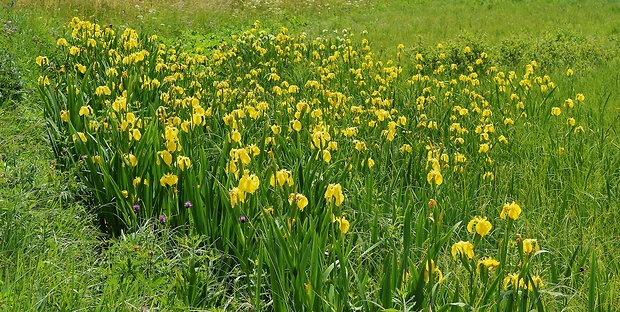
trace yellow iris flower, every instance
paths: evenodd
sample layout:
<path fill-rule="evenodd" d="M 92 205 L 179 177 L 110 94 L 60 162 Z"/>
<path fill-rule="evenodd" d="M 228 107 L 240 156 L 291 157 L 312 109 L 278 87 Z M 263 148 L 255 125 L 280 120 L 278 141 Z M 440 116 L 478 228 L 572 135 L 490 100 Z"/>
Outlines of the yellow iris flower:
<path fill-rule="evenodd" d="M 327 163 L 329 163 L 331 160 L 331 153 L 327 149 L 322 151 L 323 156 L 323 160 Z"/>
<path fill-rule="evenodd" d="M 134 140 L 139 141 L 141 138 L 141 133 L 139 129 L 132 129 L 129 133 L 129 138 L 130 140 Z"/>
<path fill-rule="evenodd" d="M 489 151 L 490 147 L 491 146 L 487 143 L 482 143 L 484 144 L 480 144 L 478 153 L 487 153 Z"/>
<path fill-rule="evenodd" d="M 80 132 L 75 133 L 77 134 L 73 134 L 73 141 L 76 142 L 78 138 L 83 142 L 85 143 L 87 142 L 87 138 L 85 134 L 86 133 Z"/>
<path fill-rule="evenodd" d="M 459 255 L 464 255 L 471 259 L 474 257 L 474 253 L 473 246 L 469 241 L 460 241 L 454 244 L 453 244 L 451 252 L 454 259 L 455 261 Z"/>
<path fill-rule="evenodd" d="M 38 56 L 35 61 L 38 66 L 46 65 L 49 64 L 49 59 L 45 56 Z"/>
<path fill-rule="evenodd" d="M 500 218 L 502 219 L 506 219 L 506 215 L 507 216 L 512 219 L 515 220 L 518 218 L 521 213 L 521 209 L 519 205 L 514 202 L 510 203 L 505 203 L 500 214 Z"/>
<path fill-rule="evenodd" d="M 60 117 L 62 121 L 67 122 L 69 119 L 69 112 L 65 110 L 61 110 L 60 113 Z"/>
<path fill-rule="evenodd" d="M 299 120 L 295 120 L 292 122 L 292 126 L 294 130 L 298 132 L 302 129 L 302 125 L 300 121 Z"/>
<path fill-rule="evenodd" d="M 483 217 L 475 217 L 468 223 L 467 228 L 468 232 L 473 233 L 475 232 L 482 237 L 483 237 L 489 233 L 492 228 L 492 224 L 488 221 L 486 217 L 482 218 Z"/>
<path fill-rule="evenodd" d="M 335 199 L 335 204 L 336 206 L 340 206 L 344 200 L 344 196 L 343 194 L 341 185 L 339 183 L 337 184 L 329 184 L 324 196 L 328 203 L 331 202 L 332 198 Z"/>
<path fill-rule="evenodd" d="M 403 144 L 399 149 L 400 152 L 403 153 L 411 153 L 412 151 L 412 147 L 408 144 Z"/>
<path fill-rule="evenodd" d="M 438 186 L 442 184 L 443 180 L 443 179 L 442 175 L 440 171 L 435 169 L 432 169 L 427 175 L 427 180 L 429 184 L 433 184 L 433 183 Z"/>
<path fill-rule="evenodd" d="M 270 185 L 274 187 L 276 186 L 276 181 L 278 185 L 282 187 L 286 184 L 288 184 L 288 186 L 292 186 L 294 182 L 293 181 L 292 174 L 290 170 L 284 169 L 282 169 L 278 171 L 277 170 L 276 174 L 271 176 L 270 181 Z"/>
<path fill-rule="evenodd" d="M 508 142 L 508 141 L 505 137 L 504 135 L 500 135 L 498 138 L 498 140 L 499 142 L 507 144 Z"/>
<path fill-rule="evenodd" d="M 191 161 L 189 157 L 183 156 L 177 156 L 176 166 L 178 167 L 183 171 L 186 169 L 184 168 L 189 168 L 191 165 Z"/>
<path fill-rule="evenodd" d="M 374 167 L 375 163 L 375 162 L 372 158 L 368 158 L 367 162 L 368 168 L 370 168 Z"/>
<path fill-rule="evenodd" d="M 309 203 L 307 198 L 303 195 L 298 193 L 291 193 L 288 198 L 289 204 L 292 205 L 294 204 L 292 203 L 296 203 L 298 208 L 300 211 L 304 211 L 305 208 L 308 204 Z"/>
<path fill-rule="evenodd" d="M 237 130 L 233 130 L 230 136 L 233 142 L 240 143 L 241 141 L 241 135 Z"/>
<path fill-rule="evenodd" d="M 178 183 L 178 177 L 175 175 L 171 173 L 169 173 L 162 176 L 162 177 L 160 180 L 160 184 L 165 187 L 166 186 L 172 186 Z"/>
<path fill-rule="evenodd" d="M 85 105 L 87 106 L 82 106 L 79 111 L 79 116 L 84 116 L 88 117 L 93 111 L 90 105 Z"/>
<path fill-rule="evenodd" d="M 104 86 L 98 86 L 95 91 L 95 94 L 98 96 L 107 95 L 111 95 L 111 91 L 109 87 L 106 85 Z"/>
<path fill-rule="evenodd" d="M 509 289 L 509 286 L 512 286 L 514 290 L 515 289 L 521 288 L 525 288 L 525 282 L 523 278 L 519 279 L 519 274 L 517 273 L 512 273 L 505 277 L 503 281 L 504 289 L 507 290 Z"/>
<path fill-rule="evenodd" d="M 133 154 L 129 154 L 128 153 L 127 158 L 132 167 L 136 167 L 138 162 L 137 158 Z"/>
<path fill-rule="evenodd" d="M 231 206 L 235 207 L 234 206 L 238 203 L 238 189 L 237 187 L 233 187 L 229 192 Z"/>
<path fill-rule="evenodd" d="M 333 214 L 332 216 L 332 222 L 338 222 L 339 224 L 339 228 L 341 232 L 341 233 L 345 234 L 349 231 L 350 227 L 350 223 L 349 222 L 344 216 L 342 217 L 335 217 Z"/>
<path fill-rule="evenodd" d="M 478 261 L 476 270 L 477 274 L 480 274 L 480 267 L 483 266 L 488 270 L 490 269 L 494 269 L 498 267 L 499 267 L 500 262 L 492 258 L 488 257 L 484 257 Z"/>
<path fill-rule="evenodd" d="M 164 150 L 157 153 L 164 161 L 166 164 L 166 165 L 170 166 L 172 163 L 172 155 L 168 150 Z M 159 165 L 159 160 L 158 163 Z"/>
<path fill-rule="evenodd" d="M 68 46 L 68 43 L 66 39 L 64 38 L 59 38 L 57 41 L 57 45 L 60 46 Z"/>
<path fill-rule="evenodd" d="M 432 274 L 437 274 L 438 278 L 438 283 L 441 283 L 443 279 L 443 275 L 441 271 L 435 265 L 434 260 L 429 260 L 431 261 L 427 261 L 424 272 L 424 280 L 427 284 L 430 280 L 430 278 Z"/>
<path fill-rule="evenodd" d="M 249 174 L 249 170 L 244 170 L 244 174 L 239 181 L 239 183 L 238 188 L 240 192 L 246 192 L 252 194 L 257 190 L 260 184 L 260 181 L 258 177 L 254 174 Z"/>
<path fill-rule="evenodd" d="M 532 254 L 540 250 L 540 247 L 537 241 L 537 239 L 524 239 L 523 242 L 523 252 L 528 255 Z"/>
<path fill-rule="evenodd" d="M 353 143 L 355 144 L 355 148 L 360 152 L 366 149 L 366 143 L 358 140 L 354 140 Z"/>
<path fill-rule="evenodd" d="M 579 93 L 575 96 L 576 101 L 581 102 L 585 100 L 585 96 L 583 94 Z"/>

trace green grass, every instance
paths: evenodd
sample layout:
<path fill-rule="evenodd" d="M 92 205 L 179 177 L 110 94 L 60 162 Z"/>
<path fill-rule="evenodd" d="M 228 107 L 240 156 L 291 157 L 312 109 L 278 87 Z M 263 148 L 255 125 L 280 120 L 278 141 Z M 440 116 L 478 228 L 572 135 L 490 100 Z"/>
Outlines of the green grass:
<path fill-rule="evenodd" d="M 440 205 L 452 205 L 462 210 L 447 208 L 442 232 L 477 215 L 493 217 L 495 235 L 486 242 L 485 252 L 493 251 L 503 232 L 513 242 L 515 233 L 538 239 L 542 248 L 551 252 L 537 255 L 533 267 L 547 285 L 542 289 L 546 310 L 614 311 L 620 300 L 616 294 L 620 285 L 616 243 L 620 180 L 620 136 L 618 33 L 620 29 L 620 5 L 614 1 L 451 1 L 322 1 L 295 3 L 261 1 L 256 9 L 251 1 L 206 2 L 193 6 L 181 1 L 170 5 L 156 1 L 97 2 L 93 4 L 47 1 L 18 1 L 13 9 L 6 2 L 0 14 L 1 24 L 6 24 L 0 38 L 0 45 L 7 53 L 0 69 L 0 91 L 10 89 L 12 96 L 0 104 L 0 293 L 0 310 L 184 310 L 190 308 L 279 310 L 269 299 L 288 296 L 286 282 L 273 276 L 291 273 L 274 266 L 292 255 L 274 251 L 284 242 L 261 240 L 247 261 L 237 259 L 235 250 L 225 251 L 213 237 L 181 234 L 188 232 L 186 228 L 165 229 L 151 220 L 111 239 L 98 229 L 99 222 L 93 213 L 99 208 L 83 184 L 75 181 L 79 169 L 59 170 L 50 147 L 40 100 L 34 90 L 40 73 L 33 60 L 42 54 L 64 61 L 64 56 L 55 47 L 56 39 L 64 34 L 62 27 L 75 15 L 107 25 L 130 26 L 145 34 L 158 34 L 165 43 L 184 42 L 212 49 L 259 18 L 267 31 L 276 33 L 281 25 L 289 28 L 291 33 L 307 32 L 310 37 L 341 35 L 344 28 L 357 37 L 364 29 L 378 58 L 388 59 L 402 42 L 410 64 L 418 51 L 429 56 L 438 42 L 456 50 L 468 45 L 486 52 L 501 70 L 520 69 L 535 58 L 560 87 L 562 94 L 585 93 L 588 104 L 580 106 L 578 120 L 586 130 L 581 136 L 571 136 L 545 112 L 537 120 L 511 134 L 511 154 L 501 154 L 494 169 L 497 183 L 462 184 L 460 189 L 444 188 Z M 375 207 L 388 207 L 389 194 L 375 191 L 356 178 L 345 186 L 349 200 L 357 190 L 367 196 L 345 212 L 353 227 L 348 246 L 334 247 L 328 261 L 348 259 L 348 273 L 333 267 L 335 277 L 350 281 L 334 284 L 353 298 L 364 297 L 364 289 L 376 290 L 367 302 L 354 301 L 366 310 L 375 310 L 374 299 L 379 306 L 403 309 L 409 305 L 391 286 L 400 274 L 373 276 L 387 272 L 405 272 L 405 250 L 426 250 L 428 241 L 408 241 L 401 233 L 435 229 L 427 222 L 428 210 L 418 210 L 429 200 L 421 182 L 412 194 L 424 194 L 413 201 L 398 199 L 407 204 L 392 215 L 380 213 L 375 225 L 363 205 L 376 205 L 372 198 L 384 200 Z M 458 278 L 466 269 L 459 265 L 437 289 L 424 289 L 425 293 L 438 295 L 437 302 L 451 302 L 450 298 L 460 298 L 453 292 L 468 281 Z M 513 228 L 499 223 L 496 216 L 503 203 L 517 199 L 524 209 L 525 218 L 519 219 Z M 449 245 L 467 237 L 463 224 L 443 250 L 447 256 L 433 255 L 442 271 L 456 265 L 449 255 Z M 256 233 L 281 233 L 277 223 L 261 223 Z M 570 83 L 565 75 L 567 67 L 577 70 Z M 410 266 L 423 265 L 424 255 L 411 261 Z M 557 148 L 566 147 L 568 154 L 560 158 Z M 321 242 L 308 245 L 323 253 Z M 327 301 L 340 302 L 326 291 Z M 310 263 L 324 259 L 308 255 Z M 301 256 L 317 253 L 300 249 Z M 308 220 L 312 227 L 324 221 Z M 312 285 L 320 284 L 320 278 L 314 277 Z M 417 175 L 424 181 L 426 171 Z M 397 249 L 393 256 L 383 255 Z"/>
<path fill-rule="evenodd" d="M 171 235 L 173 231 L 163 230 L 153 231 L 153 224 L 146 224 L 136 232 L 113 239 L 107 238 L 96 228 L 90 209 L 81 204 L 86 193 L 82 186 L 76 182 L 71 172 L 59 172 L 55 167 L 36 100 L 30 98 L 0 113 L 0 122 L 3 126 L 0 144 L 0 285 L 0 311 L 52 310 L 61 311 L 89 310 L 94 311 L 132 311 L 158 306 L 167 310 L 184 310 L 186 306 L 225 307 L 230 304 L 224 298 L 234 298 L 234 290 L 245 287 L 221 280 L 216 270 L 225 271 L 234 276 L 235 268 L 220 268 L 218 262 L 227 256 L 201 244 L 200 238 L 178 238 Z"/>

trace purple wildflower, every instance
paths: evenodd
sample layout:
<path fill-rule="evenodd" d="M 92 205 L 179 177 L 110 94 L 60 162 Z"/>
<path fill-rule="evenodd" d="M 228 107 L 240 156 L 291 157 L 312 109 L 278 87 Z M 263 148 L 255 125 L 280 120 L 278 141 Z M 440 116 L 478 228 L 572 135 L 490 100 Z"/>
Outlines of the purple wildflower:
<path fill-rule="evenodd" d="M 242 217 L 241 215 L 238 219 L 239 222 L 244 223 L 246 222 L 246 217 L 242 215 Z"/>
<path fill-rule="evenodd" d="M 160 224 L 164 225 L 166 222 L 166 216 L 162 214 L 162 215 L 159 216 L 159 220 Z"/>
<path fill-rule="evenodd" d="M 188 202 L 185 202 L 185 208 L 189 209 L 189 208 L 193 207 L 193 205 L 190 201 L 186 201 Z"/>
<path fill-rule="evenodd" d="M 141 207 L 139 204 L 134 204 L 133 207 L 134 213 L 138 213 L 140 211 Z"/>

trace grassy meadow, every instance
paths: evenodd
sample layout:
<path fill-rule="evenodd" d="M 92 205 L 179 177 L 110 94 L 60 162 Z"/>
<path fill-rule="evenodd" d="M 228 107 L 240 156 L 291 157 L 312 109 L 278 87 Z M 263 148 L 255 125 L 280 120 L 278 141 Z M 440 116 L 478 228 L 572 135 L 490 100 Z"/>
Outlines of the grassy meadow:
<path fill-rule="evenodd" d="M 620 4 L 616 1 L 503 0 L 475 1 L 258 0 L 252 1 L 26 1 L 2 1 L 0 11 L 0 305 L 2 311 L 171 311 L 615 311 L 620 304 L 620 268 L 617 225 L 620 200 Z"/>

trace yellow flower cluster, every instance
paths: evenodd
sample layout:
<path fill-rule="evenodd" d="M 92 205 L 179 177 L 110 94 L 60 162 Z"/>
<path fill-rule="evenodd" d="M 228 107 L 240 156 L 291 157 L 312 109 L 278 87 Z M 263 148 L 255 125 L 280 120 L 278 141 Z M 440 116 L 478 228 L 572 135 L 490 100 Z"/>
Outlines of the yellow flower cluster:
<path fill-rule="evenodd" d="M 491 271 L 501 267 L 502 263 L 494 258 L 486 256 L 474 261 L 476 247 L 485 236 L 489 234 L 492 228 L 492 224 L 484 217 L 476 216 L 469 221 L 466 228 L 468 232 L 474 234 L 474 243 L 467 241 L 458 241 L 452 245 L 451 252 L 454 261 L 459 261 L 463 263 L 465 268 L 470 272 L 475 262 L 476 273 L 481 276 L 481 280 L 485 284 Z M 519 257 L 521 260 L 517 267 L 522 271 L 515 273 L 511 273 L 504 277 L 503 283 L 505 290 L 511 289 L 520 289 L 532 291 L 534 287 L 538 288 L 544 286 L 542 279 L 538 276 L 530 276 L 527 270 L 522 270 L 531 266 L 525 265 L 523 261 L 530 261 L 533 254 L 541 250 L 536 239 L 522 239 L 518 233 L 516 243 L 519 248 Z M 503 220 L 507 216 L 515 221 L 521 213 L 521 209 L 517 203 L 513 202 L 504 204 L 501 216 Z M 507 256 L 508 248 L 502 248 L 500 243 L 499 253 L 500 259 L 507 264 L 509 263 Z"/>
<path fill-rule="evenodd" d="M 273 219 L 290 241 L 305 225 L 299 215 L 324 214 L 316 220 L 327 220 L 332 213 L 331 225 L 342 241 L 351 238 L 350 208 L 358 202 L 356 187 L 367 183 L 372 204 L 394 194 L 386 191 L 383 178 L 402 179 L 397 186 L 420 188 L 420 193 L 446 194 L 444 187 L 459 192 L 464 178 L 474 177 L 485 183 L 496 183 L 506 154 L 517 144 L 515 127 L 525 127 L 540 97 L 555 96 L 556 84 L 533 63 L 527 65 L 523 74 L 499 71 L 488 64 L 487 56 L 468 46 L 461 50 L 472 62 L 451 64 L 444 46 L 436 46 L 436 56 L 414 52 L 407 64 L 405 46 L 399 46 L 396 59 L 380 60 L 365 39 L 355 43 L 352 37 L 307 39 L 305 34 L 293 37 L 284 30 L 272 35 L 256 26 L 208 51 L 164 44 L 155 36 L 146 38 L 129 29 L 119 32 L 74 18 L 69 25 L 70 36 L 56 41 L 68 61 L 57 74 L 66 80 L 60 83 L 41 76 L 40 87 L 52 95 L 61 93 L 76 103 L 60 102 L 52 117 L 71 137 L 77 150 L 83 152 L 95 179 L 121 159 L 123 166 L 105 172 L 119 172 L 119 193 L 107 197 L 129 207 L 140 202 L 142 214 L 161 203 L 217 201 L 230 209 L 218 213 L 242 213 L 247 217 L 266 216 L 263 220 Z M 461 240 L 451 246 L 452 258 L 468 262 L 470 272 L 500 268 L 499 261 L 489 257 L 477 258 L 479 245 L 494 229 L 488 218 L 476 216 L 466 226 L 474 240 Z M 540 109 L 544 116 L 577 134 L 584 131 L 574 111 L 586 97 L 582 94 L 572 94 Z M 443 273 L 429 256 L 422 264 L 424 282 L 443 282 Z M 542 281 L 511 276 L 504 280 L 504 287 L 523 288 L 542 285 Z M 514 202 L 504 204 L 499 218 L 517 220 L 522 208 Z M 520 255 L 524 259 L 540 250 L 536 239 L 522 240 Z M 34 61 L 44 69 L 51 61 L 42 55 Z M 179 216 L 167 213 L 169 225 Z M 438 202 L 431 200 L 428 207 L 435 208 Z M 181 222 L 195 222 L 196 218 L 189 218 Z M 81 85 L 77 80 L 93 82 Z"/>

